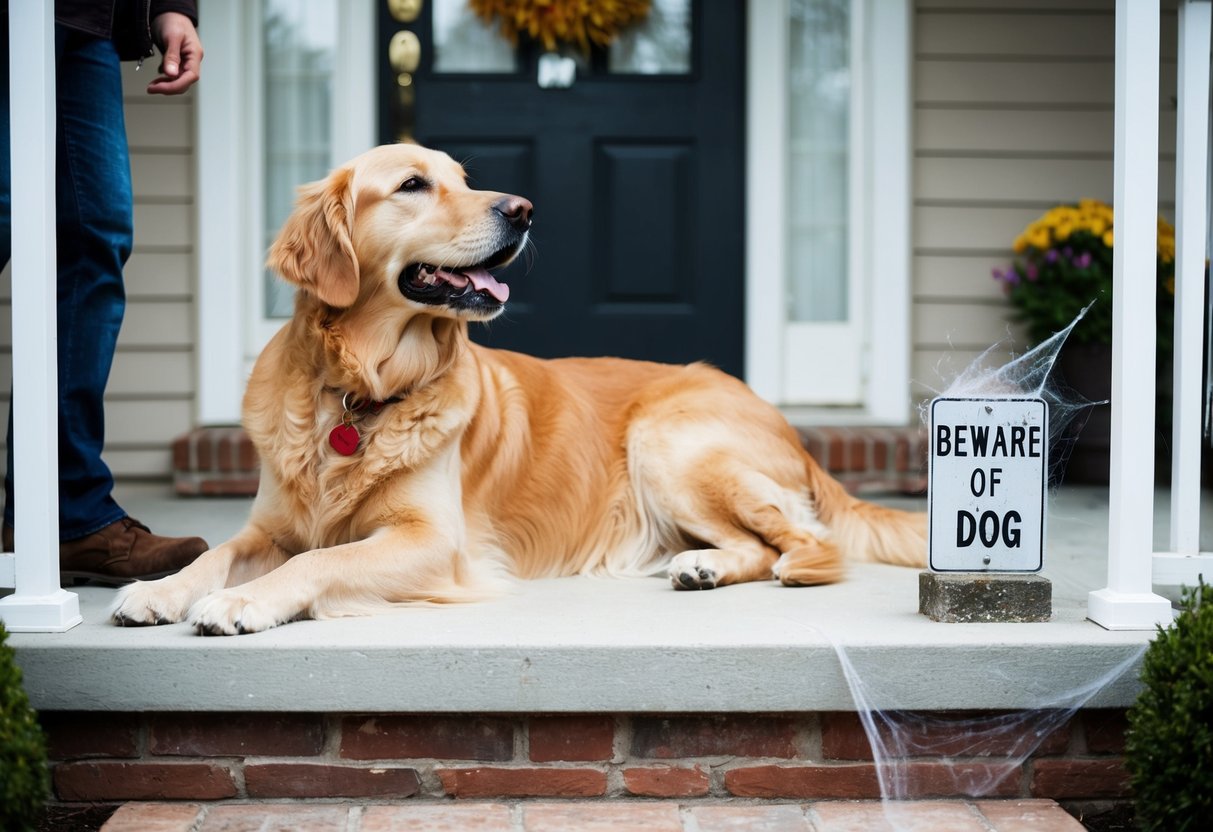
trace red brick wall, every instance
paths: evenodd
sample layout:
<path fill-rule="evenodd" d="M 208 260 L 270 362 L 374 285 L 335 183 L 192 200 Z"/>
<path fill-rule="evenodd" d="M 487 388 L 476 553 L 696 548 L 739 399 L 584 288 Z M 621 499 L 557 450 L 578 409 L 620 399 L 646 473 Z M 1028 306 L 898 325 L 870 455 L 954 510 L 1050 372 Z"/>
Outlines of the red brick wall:
<path fill-rule="evenodd" d="M 918 424 L 905 427 L 807 427 L 799 429 L 802 442 L 815 459 L 853 493 L 888 492 L 918 494 L 926 490 L 927 440 L 925 432 Z M 203 427 L 178 437 L 173 444 L 174 485 L 178 494 L 183 496 L 206 495 L 250 496 L 256 493 L 259 474 L 259 460 L 247 435 L 238 427 Z"/>
<path fill-rule="evenodd" d="M 207 800 L 328 797 L 367 798 L 625 797 L 879 798 L 876 768 L 855 713 L 683 716 L 621 715 L 534 716 L 373 714 L 365 715 L 285 714 L 137 714 L 45 712 L 40 716 L 47 732 L 56 799 L 65 803 L 137 800 Z M 1128 798 L 1128 781 L 1123 765 L 1124 712 L 1091 710 L 1079 714 L 1046 736 L 1034 754 L 998 782 L 989 796 L 1051 798 L 1063 801 L 1115 800 Z M 906 762 L 910 796 L 963 796 L 1001 764 L 1009 747 L 994 741 L 972 750 L 947 742 L 939 748 L 953 757 L 923 756 Z M 934 726 L 933 736 L 947 740 L 947 729 Z"/>

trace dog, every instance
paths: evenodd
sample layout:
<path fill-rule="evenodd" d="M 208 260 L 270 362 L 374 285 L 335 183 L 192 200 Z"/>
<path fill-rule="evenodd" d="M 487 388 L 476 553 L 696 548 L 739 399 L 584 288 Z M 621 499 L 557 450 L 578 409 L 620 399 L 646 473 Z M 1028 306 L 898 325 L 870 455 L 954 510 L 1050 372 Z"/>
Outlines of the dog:
<path fill-rule="evenodd" d="M 666 571 L 675 590 L 705 590 L 743 582 L 775 580 L 798 587 L 840 580 L 845 558 L 923 567 L 926 554 L 926 516 L 877 506 L 852 497 L 814 461 L 780 413 L 733 377 L 704 364 L 677 366 L 610 358 L 544 360 L 473 344 L 467 327 L 500 316 L 510 293 L 490 272 L 511 263 L 527 245 L 533 208 L 523 197 L 470 189 L 461 166 L 442 152 L 401 144 L 375 148 L 300 190 L 296 206 L 268 253 L 268 265 L 298 290 L 293 318 L 276 334 L 255 363 L 243 402 L 244 425 L 261 458 L 261 481 L 246 527 L 173 576 L 123 587 L 110 610 L 119 625 L 189 622 L 203 635 L 259 632 L 296 619 L 370 614 L 401 603 L 469 601 L 501 593 L 516 579 L 593 574 L 634 577 Z"/>

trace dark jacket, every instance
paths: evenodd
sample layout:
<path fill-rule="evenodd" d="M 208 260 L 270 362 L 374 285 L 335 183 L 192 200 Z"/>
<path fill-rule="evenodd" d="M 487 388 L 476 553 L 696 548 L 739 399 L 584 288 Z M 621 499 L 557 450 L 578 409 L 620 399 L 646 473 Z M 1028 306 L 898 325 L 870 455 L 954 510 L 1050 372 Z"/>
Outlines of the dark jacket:
<path fill-rule="evenodd" d="M 101 38 L 113 39 L 121 60 L 136 60 L 154 55 L 151 22 L 159 14 L 172 11 L 184 14 L 197 26 L 198 20 L 196 0 L 55 0 L 55 20 L 60 25 Z"/>

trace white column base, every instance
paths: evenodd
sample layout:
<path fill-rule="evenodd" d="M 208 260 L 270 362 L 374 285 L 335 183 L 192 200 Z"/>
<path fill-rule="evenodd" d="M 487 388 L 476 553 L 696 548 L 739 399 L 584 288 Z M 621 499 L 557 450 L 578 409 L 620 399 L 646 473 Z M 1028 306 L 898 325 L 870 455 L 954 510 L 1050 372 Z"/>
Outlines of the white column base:
<path fill-rule="evenodd" d="M 1152 581 L 1155 586 L 1183 586 L 1196 587 L 1199 576 L 1204 576 L 1206 583 L 1213 583 L 1213 553 L 1203 553 L 1192 555 L 1186 555 L 1173 552 L 1162 552 L 1153 554 Z"/>
<path fill-rule="evenodd" d="M 8 632 L 63 632 L 81 623 L 82 619 L 79 609 L 79 598 L 77 594 L 60 589 L 47 596 L 11 595 L 0 599 L 0 618 Z"/>
<path fill-rule="evenodd" d="M 1169 626 L 1174 618 L 1170 602 L 1165 598 L 1153 593 L 1123 593 L 1107 588 L 1089 592 L 1087 618 L 1108 630 L 1153 630 L 1157 625 Z"/>

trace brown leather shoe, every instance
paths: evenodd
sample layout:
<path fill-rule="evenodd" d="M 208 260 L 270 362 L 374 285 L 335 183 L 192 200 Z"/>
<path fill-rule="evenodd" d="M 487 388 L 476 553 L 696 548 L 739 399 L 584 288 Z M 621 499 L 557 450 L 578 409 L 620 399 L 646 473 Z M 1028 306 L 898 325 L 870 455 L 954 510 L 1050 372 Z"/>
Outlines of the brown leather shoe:
<path fill-rule="evenodd" d="M 198 537 L 174 538 L 155 535 L 143 524 L 131 517 L 125 517 L 83 538 L 60 543 L 61 581 L 86 580 L 107 585 L 122 585 L 137 579 L 155 579 L 177 572 L 209 548 L 205 540 Z"/>

